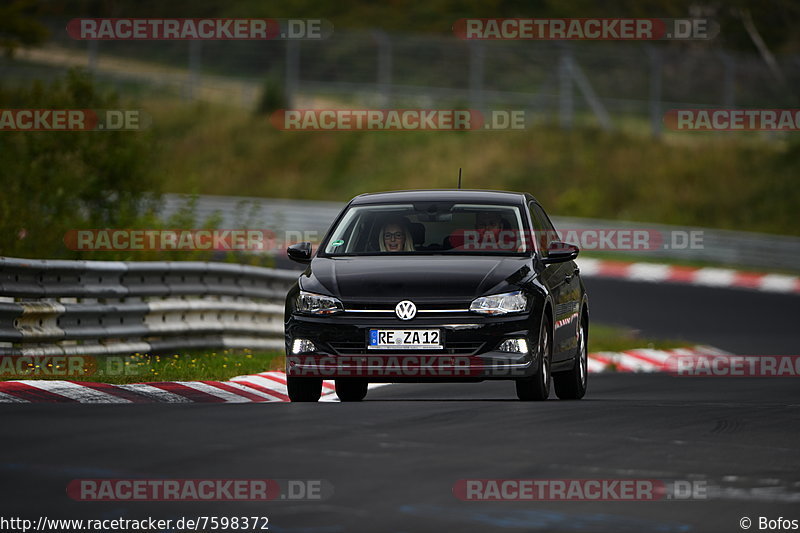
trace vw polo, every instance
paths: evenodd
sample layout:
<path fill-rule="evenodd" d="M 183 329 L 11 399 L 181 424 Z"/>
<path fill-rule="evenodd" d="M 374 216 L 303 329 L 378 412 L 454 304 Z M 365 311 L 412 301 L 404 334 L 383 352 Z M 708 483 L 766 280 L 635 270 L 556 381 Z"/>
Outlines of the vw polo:
<path fill-rule="evenodd" d="M 456 189 L 401 191 L 359 195 L 340 212 L 315 254 L 307 241 L 288 247 L 288 257 L 308 266 L 287 294 L 285 314 L 288 395 L 292 401 L 318 401 L 324 379 L 334 379 L 337 396 L 343 401 L 362 401 L 371 382 L 430 382 L 502 379 L 514 381 L 519 400 L 546 400 L 552 384 L 559 399 L 579 399 L 585 395 L 587 384 L 588 298 L 575 261 L 579 248 L 557 240 L 555 229 L 541 205 L 528 193 Z"/>

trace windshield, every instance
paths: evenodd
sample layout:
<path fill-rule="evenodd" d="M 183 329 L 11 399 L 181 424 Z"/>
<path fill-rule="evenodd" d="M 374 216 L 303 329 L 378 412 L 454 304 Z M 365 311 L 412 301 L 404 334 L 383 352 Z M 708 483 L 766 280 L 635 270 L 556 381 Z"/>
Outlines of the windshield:
<path fill-rule="evenodd" d="M 505 205 L 444 202 L 433 201 L 401 204 L 383 204 L 351 207 L 340 220 L 323 246 L 323 255 L 334 256 L 399 254 L 413 255 L 428 254 L 510 254 L 514 255 L 530 253 L 530 240 L 523 238 L 526 233 L 521 211 L 517 206 Z"/>

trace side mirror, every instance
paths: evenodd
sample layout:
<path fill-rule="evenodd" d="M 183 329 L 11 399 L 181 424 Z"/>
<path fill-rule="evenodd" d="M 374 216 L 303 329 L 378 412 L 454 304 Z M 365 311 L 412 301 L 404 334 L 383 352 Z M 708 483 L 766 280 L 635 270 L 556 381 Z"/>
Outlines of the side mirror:
<path fill-rule="evenodd" d="M 290 259 L 300 263 L 310 263 L 312 256 L 312 246 L 310 242 L 301 242 L 287 247 L 287 254 Z"/>
<path fill-rule="evenodd" d="M 543 257 L 543 263 L 547 264 L 567 262 L 576 259 L 579 253 L 579 248 L 575 245 L 558 241 L 552 241 L 549 245 L 547 251 L 547 257 Z"/>

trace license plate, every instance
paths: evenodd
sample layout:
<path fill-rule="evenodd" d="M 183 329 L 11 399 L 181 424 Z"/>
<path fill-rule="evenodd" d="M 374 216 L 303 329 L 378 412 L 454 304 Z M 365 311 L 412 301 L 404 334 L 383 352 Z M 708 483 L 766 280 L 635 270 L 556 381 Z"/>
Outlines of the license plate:
<path fill-rule="evenodd" d="M 386 329 L 369 329 L 368 349 L 442 349 L 440 329 L 420 329 L 408 330 Z"/>

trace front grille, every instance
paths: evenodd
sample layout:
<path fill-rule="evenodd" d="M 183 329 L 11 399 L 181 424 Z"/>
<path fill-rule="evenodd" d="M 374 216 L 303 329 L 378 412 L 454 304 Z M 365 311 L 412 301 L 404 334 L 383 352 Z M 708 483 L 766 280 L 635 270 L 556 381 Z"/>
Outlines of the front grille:
<path fill-rule="evenodd" d="M 406 349 L 396 350 L 385 349 L 379 350 L 368 350 L 364 341 L 337 341 L 329 343 L 334 352 L 338 355 L 359 355 L 369 353 L 376 354 L 397 354 L 395 353 L 410 354 L 424 352 L 429 353 L 433 352 L 443 355 L 473 355 L 481 349 L 484 343 L 480 342 L 445 342 L 445 347 L 441 350 L 410 350 Z"/>
<path fill-rule="evenodd" d="M 457 302 L 414 302 L 417 309 L 417 316 L 436 317 L 440 317 L 453 314 L 458 315 L 469 313 L 469 302 L 465 302 L 461 301 Z M 349 314 L 353 316 L 370 317 L 395 317 L 395 311 L 396 303 L 389 304 L 385 303 L 363 302 L 351 302 L 344 302 L 344 307 L 345 315 Z"/>

